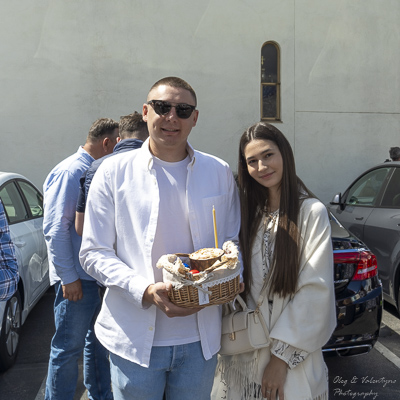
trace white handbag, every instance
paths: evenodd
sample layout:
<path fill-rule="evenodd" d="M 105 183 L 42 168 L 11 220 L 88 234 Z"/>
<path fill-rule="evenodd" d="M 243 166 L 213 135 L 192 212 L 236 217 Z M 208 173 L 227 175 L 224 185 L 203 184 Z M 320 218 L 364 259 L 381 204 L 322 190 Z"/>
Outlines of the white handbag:
<path fill-rule="evenodd" d="M 234 355 L 253 351 L 260 348 L 266 347 L 270 344 L 269 332 L 264 319 L 259 309 L 264 296 L 261 294 L 256 310 L 249 309 L 243 299 L 238 294 L 233 301 L 228 306 L 230 310 L 222 319 L 222 330 L 220 355 Z M 237 310 L 236 305 L 240 306 L 241 309 Z"/>

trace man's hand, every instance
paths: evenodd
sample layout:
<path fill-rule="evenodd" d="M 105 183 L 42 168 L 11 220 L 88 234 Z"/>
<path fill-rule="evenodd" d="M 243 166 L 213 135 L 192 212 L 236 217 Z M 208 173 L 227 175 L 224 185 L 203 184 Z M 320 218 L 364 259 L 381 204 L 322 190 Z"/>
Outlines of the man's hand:
<path fill-rule="evenodd" d="M 203 307 L 190 308 L 180 307 L 176 305 L 171 302 L 168 296 L 168 292 L 172 285 L 170 282 L 168 283 L 159 282 L 148 286 L 144 293 L 143 297 L 143 301 L 155 305 L 165 313 L 169 317 L 178 317 L 187 316 L 195 313 L 201 310 Z"/>
<path fill-rule="evenodd" d="M 64 298 L 71 301 L 77 301 L 82 299 L 83 295 L 81 281 L 79 278 L 78 280 L 68 284 L 62 285 L 63 295 Z"/>
<path fill-rule="evenodd" d="M 262 395 L 269 400 L 276 400 L 279 395 L 279 400 L 284 400 L 284 384 L 286 380 L 288 366 L 285 362 L 274 355 L 271 355 L 270 361 L 266 367 L 263 374 L 262 383 Z"/>

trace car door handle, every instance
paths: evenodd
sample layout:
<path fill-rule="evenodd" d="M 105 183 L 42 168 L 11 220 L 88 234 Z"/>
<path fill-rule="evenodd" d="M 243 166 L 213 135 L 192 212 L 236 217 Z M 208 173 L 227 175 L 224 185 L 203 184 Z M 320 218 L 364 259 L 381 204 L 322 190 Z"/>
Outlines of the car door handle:
<path fill-rule="evenodd" d="M 355 220 L 359 220 L 360 221 L 364 219 L 364 217 L 355 217 Z"/>
<path fill-rule="evenodd" d="M 25 246 L 26 244 L 26 242 L 22 241 L 15 241 L 13 242 L 17 247 L 21 248 Z"/>

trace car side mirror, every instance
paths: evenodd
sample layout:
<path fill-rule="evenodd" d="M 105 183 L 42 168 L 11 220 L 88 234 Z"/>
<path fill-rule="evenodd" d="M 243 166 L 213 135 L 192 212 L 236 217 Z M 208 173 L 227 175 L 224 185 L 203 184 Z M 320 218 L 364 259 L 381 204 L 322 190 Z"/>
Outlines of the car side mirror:
<path fill-rule="evenodd" d="M 339 205 L 341 210 L 343 210 L 345 207 L 345 205 L 342 201 L 342 195 L 340 192 L 335 195 L 330 203 L 332 205 Z"/>

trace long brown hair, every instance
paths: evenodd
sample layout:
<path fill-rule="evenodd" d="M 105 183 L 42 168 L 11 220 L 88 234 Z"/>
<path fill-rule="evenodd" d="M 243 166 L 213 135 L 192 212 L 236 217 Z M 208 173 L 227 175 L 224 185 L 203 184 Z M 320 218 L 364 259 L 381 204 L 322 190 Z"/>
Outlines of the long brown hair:
<path fill-rule="evenodd" d="M 265 122 L 259 122 L 246 130 L 243 134 L 240 141 L 238 171 L 238 181 L 241 204 L 241 220 L 240 243 L 244 267 L 245 296 L 249 293 L 252 282 L 251 261 L 252 249 L 258 229 L 268 206 L 269 190 L 250 176 L 247 167 L 244 151 L 248 143 L 254 140 L 269 140 L 276 144 L 281 154 L 283 162 L 283 175 L 282 175 L 278 225 L 270 275 L 270 287 L 272 292 L 282 296 L 290 295 L 295 293 L 299 274 L 299 236 L 298 221 L 301 203 L 304 198 L 314 197 L 301 180 L 297 177 L 293 152 L 289 142 L 279 129 Z"/>

